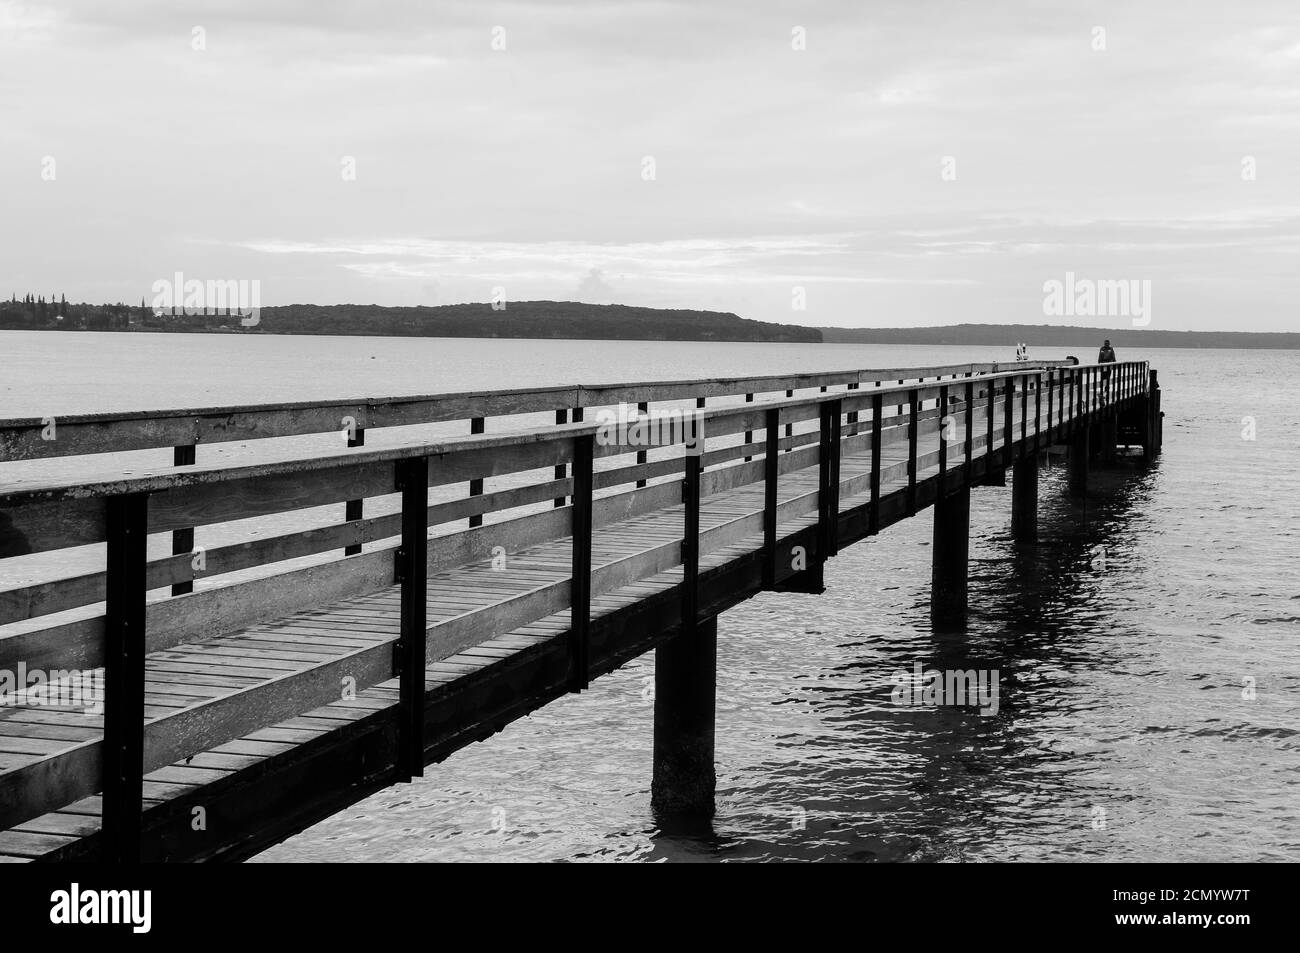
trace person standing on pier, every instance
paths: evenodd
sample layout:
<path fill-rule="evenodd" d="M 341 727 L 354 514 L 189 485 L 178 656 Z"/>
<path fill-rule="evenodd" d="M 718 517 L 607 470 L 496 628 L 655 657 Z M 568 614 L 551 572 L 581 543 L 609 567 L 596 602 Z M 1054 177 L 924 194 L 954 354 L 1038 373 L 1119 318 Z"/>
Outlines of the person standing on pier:
<path fill-rule="evenodd" d="M 1099 352 L 1098 361 L 1099 364 L 1116 363 L 1116 355 L 1109 339 L 1106 339 L 1103 344 Z M 1103 397 L 1108 396 L 1109 386 L 1109 381 L 1111 372 L 1109 368 L 1103 368 L 1101 373 L 1103 388 Z"/>

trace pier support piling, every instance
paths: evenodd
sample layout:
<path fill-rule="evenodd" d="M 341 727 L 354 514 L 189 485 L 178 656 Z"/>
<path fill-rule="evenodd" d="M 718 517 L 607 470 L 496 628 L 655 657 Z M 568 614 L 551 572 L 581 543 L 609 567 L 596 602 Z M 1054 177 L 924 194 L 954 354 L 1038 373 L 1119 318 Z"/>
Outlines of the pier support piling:
<path fill-rule="evenodd" d="M 967 609 L 970 506 L 970 487 L 962 487 L 949 495 L 941 497 L 935 503 L 934 516 L 932 567 L 931 617 L 934 623 L 947 626 L 959 626 L 965 624 Z"/>
<path fill-rule="evenodd" d="M 713 617 L 700 621 L 694 629 L 677 635 L 656 649 L 652 794 L 652 810 L 663 815 L 706 817 L 713 816 L 716 781 L 714 761 L 717 619 Z"/>
<path fill-rule="evenodd" d="M 1012 480 L 1012 535 L 1017 541 L 1032 542 L 1037 539 L 1037 522 L 1039 473 L 1037 455 L 1031 455 L 1014 464 Z"/>
<path fill-rule="evenodd" d="M 1069 490 L 1072 495 L 1083 496 L 1087 494 L 1088 480 L 1089 454 L 1089 432 L 1090 428 L 1086 425 L 1077 425 L 1069 445 Z"/>

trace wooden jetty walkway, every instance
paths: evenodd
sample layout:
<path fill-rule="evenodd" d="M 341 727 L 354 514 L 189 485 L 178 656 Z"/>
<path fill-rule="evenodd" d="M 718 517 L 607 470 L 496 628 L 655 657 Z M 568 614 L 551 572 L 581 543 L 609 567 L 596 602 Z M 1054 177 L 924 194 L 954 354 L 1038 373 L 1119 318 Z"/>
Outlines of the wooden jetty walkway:
<path fill-rule="evenodd" d="M 386 786 L 421 775 L 427 766 L 651 649 L 657 649 L 653 803 L 662 812 L 712 811 L 716 615 L 763 590 L 821 592 L 824 560 L 924 508 L 934 507 L 933 615 L 937 625 L 960 625 L 965 614 L 970 487 L 1012 480 L 1013 532 L 1026 539 L 1035 533 L 1038 461 L 1051 445 L 1069 447 L 1071 490 L 1085 493 L 1090 457 L 1125 445 L 1159 453 L 1161 422 L 1156 374 L 1143 362 L 1083 366 L 1067 361 L 860 371 L 716 381 L 677 382 L 0 421 L 0 575 L 0 630 L 0 862 L 241 860 Z M 648 445 L 616 423 L 620 406 L 674 435 L 672 445 Z M 124 473 L 116 453 L 171 449 L 171 464 Z M 438 424 L 461 432 L 447 437 L 374 441 L 380 430 Z M 31 477 L 30 460 L 76 465 L 76 478 Z M 310 434 L 337 436 L 334 452 L 301 452 L 293 441 Z M 236 445 L 267 449 L 266 460 L 208 451 Z M 546 414 L 544 425 L 519 424 L 522 415 Z"/>

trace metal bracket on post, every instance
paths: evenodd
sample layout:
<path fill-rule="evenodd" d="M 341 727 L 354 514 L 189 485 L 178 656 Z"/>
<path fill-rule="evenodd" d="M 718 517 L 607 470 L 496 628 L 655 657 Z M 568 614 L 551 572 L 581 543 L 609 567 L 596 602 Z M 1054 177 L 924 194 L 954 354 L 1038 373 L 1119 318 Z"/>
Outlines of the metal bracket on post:
<path fill-rule="evenodd" d="M 589 656 L 589 636 L 591 599 L 593 480 L 594 433 L 576 436 L 574 445 L 571 568 L 571 617 L 570 634 L 571 690 L 576 692 L 587 688 L 590 679 Z"/>
<path fill-rule="evenodd" d="M 145 492 L 107 498 L 106 513 L 105 654 L 101 856 L 104 861 L 118 864 L 139 862 L 142 819 L 144 699 L 145 684 L 148 496 Z"/>
<path fill-rule="evenodd" d="M 401 495 L 401 541 L 396 560 L 397 574 L 400 585 L 400 634 L 394 648 L 394 669 L 399 681 L 399 714 L 397 763 L 398 773 L 408 780 L 424 775 L 424 711 L 427 617 L 427 527 L 429 471 L 427 457 L 420 456 L 401 460 L 396 463 L 395 484 Z"/>

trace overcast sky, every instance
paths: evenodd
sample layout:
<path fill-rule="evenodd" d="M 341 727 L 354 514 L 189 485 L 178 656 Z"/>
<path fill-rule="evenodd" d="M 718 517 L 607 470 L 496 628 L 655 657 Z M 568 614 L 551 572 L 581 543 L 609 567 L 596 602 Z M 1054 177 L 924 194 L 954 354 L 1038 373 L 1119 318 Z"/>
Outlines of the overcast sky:
<path fill-rule="evenodd" d="M 66 294 L 70 300 L 141 300 L 160 277 L 259 279 L 263 306 L 296 302 L 414 304 L 486 301 L 499 286 L 509 300 L 548 298 L 734 311 L 744 317 L 812 325 L 883 326 L 1009 321 L 1129 326 L 1129 318 L 1044 317 L 1044 283 L 1054 279 L 1151 280 L 1151 329 L 1300 330 L 1300 8 L 1295 1 L 1098 3 L 781 2 L 418 2 L 414 0 L 74 0 L 0 3 L 0 292 Z"/>

